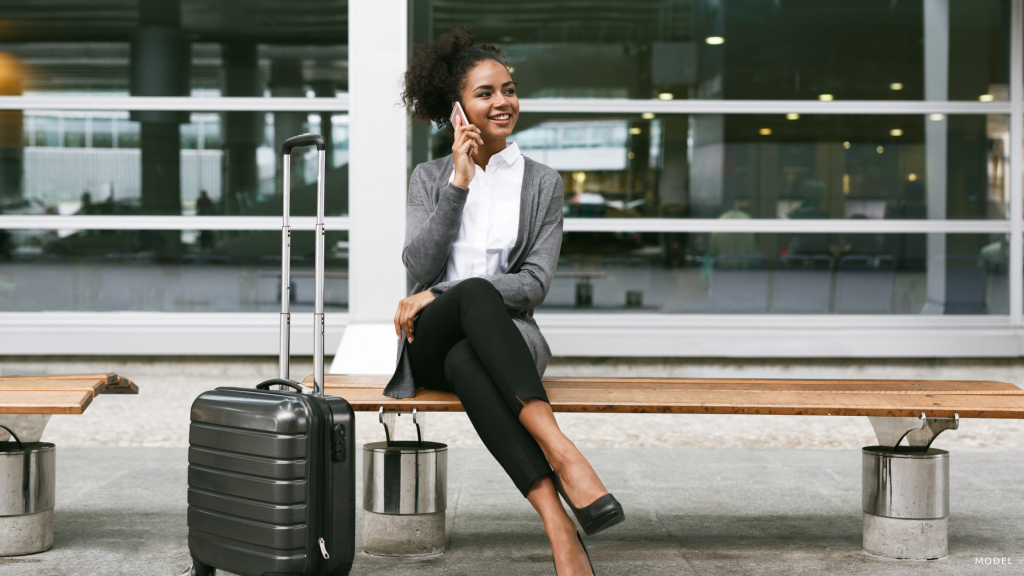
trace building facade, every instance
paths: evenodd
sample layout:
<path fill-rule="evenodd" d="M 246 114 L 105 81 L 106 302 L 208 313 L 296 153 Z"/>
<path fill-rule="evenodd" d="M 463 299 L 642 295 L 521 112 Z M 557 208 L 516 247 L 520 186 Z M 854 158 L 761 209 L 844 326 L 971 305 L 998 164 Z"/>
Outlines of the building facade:
<path fill-rule="evenodd" d="M 1024 217 L 1021 213 L 1024 101 L 1024 0 L 608 0 L 515 3 L 467 0 L 243 2 L 239 0 L 131 0 L 0 3 L 0 355 L 276 355 L 280 283 L 281 142 L 306 130 L 327 138 L 327 342 L 334 349 L 349 323 L 388 323 L 409 285 L 400 261 L 407 179 L 414 165 L 449 153 L 450 135 L 431 126 L 413 125 L 400 105 L 400 77 L 415 46 L 457 26 L 470 26 L 478 41 L 502 47 L 515 80 L 523 111 L 514 136 L 524 154 L 557 170 L 565 181 L 563 248 L 552 289 L 536 316 L 556 355 L 679 357 L 1016 357 L 1024 355 Z M 316 154 L 297 151 L 292 159 L 294 351 L 311 353 L 312 265 Z"/>

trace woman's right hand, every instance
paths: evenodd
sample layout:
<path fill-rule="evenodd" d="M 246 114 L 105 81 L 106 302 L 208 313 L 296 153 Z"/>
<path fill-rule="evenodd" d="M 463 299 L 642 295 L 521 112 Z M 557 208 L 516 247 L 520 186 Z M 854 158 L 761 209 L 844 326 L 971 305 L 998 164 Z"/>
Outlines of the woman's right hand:
<path fill-rule="evenodd" d="M 397 337 L 401 338 L 403 330 L 409 343 L 413 342 L 414 319 L 421 311 L 435 299 L 432 291 L 428 289 L 419 293 L 401 300 L 395 315 L 394 322 Z"/>
<path fill-rule="evenodd" d="M 452 182 L 456 187 L 467 189 L 475 174 L 475 163 L 472 157 L 472 153 L 476 146 L 483 146 L 483 141 L 478 128 L 471 124 L 456 127 L 454 143 L 452 147 L 454 162 L 454 177 Z"/>

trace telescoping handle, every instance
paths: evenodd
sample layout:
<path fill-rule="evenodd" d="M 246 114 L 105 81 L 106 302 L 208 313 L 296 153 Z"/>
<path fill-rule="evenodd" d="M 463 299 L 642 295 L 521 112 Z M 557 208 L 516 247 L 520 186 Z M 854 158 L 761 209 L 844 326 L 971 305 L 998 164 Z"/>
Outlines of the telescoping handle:
<path fill-rule="evenodd" d="M 280 379 L 289 380 L 290 345 L 290 199 L 291 153 L 293 149 L 315 145 L 318 151 L 317 214 L 315 237 L 315 300 L 314 323 L 314 394 L 322 396 L 324 381 L 324 269 L 325 250 L 324 243 L 325 191 L 325 139 L 320 135 L 305 133 L 287 139 L 282 146 L 283 170 L 282 269 L 280 331 Z"/>

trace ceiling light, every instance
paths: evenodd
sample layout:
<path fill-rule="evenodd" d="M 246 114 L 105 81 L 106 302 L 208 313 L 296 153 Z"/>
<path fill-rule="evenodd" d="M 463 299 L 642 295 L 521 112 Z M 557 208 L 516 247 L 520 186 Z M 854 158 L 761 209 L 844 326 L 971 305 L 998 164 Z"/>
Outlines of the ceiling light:
<path fill-rule="evenodd" d="M 831 101 L 834 99 L 832 94 L 820 94 L 819 96 L 819 100 L 822 101 Z"/>
<path fill-rule="evenodd" d="M 884 151 L 884 150 L 883 146 L 879 146 L 875 149 L 878 154 L 882 154 Z"/>
<path fill-rule="evenodd" d="M 661 100 L 672 100 L 675 96 L 671 93 L 666 93 L 660 93 L 657 97 Z"/>
<path fill-rule="evenodd" d="M 917 175 L 914 173 L 910 173 L 908 176 L 908 180 L 912 182 L 917 180 Z"/>
<path fill-rule="evenodd" d="M 513 66 L 511 66 L 507 67 L 507 69 L 510 74 L 514 73 L 514 69 L 515 70 Z"/>
<path fill-rule="evenodd" d="M 764 136 L 771 135 L 773 131 L 769 128 L 762 128 L 759 130 L 759 134 Z"/>
<path fill-rule="evenodd" d="M 929 119 L 933 121 L 940 121 L 944 120 L 944 115 L 940 113 L 930 114 Z"/>
<path fill-rule="evenodd" d="M 889 87 L 890 89 L 894 91 L 898 91 L 903 89 L 903 87 L 902 83 L 901 83 L 895 82 L 897 83 L 891 83 Z"/>
<path fill-rule="evenodd" d="M 635 157 L 635 153 L 633 152 L 629 152 L 628 154 L 628 158 L 630 159 L 634 159 Z"/>
<path fill-rule="evenodd" d="M 902 129 L 896 128 L 890 130 L 890 135 L 896 137 L 904 135 Z"/>
<path fill-rule="evenodd" d="M 641 128 L 637 127 L 634 127 L 629 129 L 629 133 L 632 135 L 637 135 L 641 134 Z"/>
<path fill-rule="evenodd" d="M 801 116 L 797 113 L 787 113 L 786 116 L 787 120 L 798 120 Z"/>
<path fill-rule="evenodd" d="M 984 94 L 980 96 L 979 97 L 979 101 L 984 102 L 991 102 L 994 100 L 994 96 L 990 94 Z"/>
<path fill-rule="evenodd" d="M 851 143 L 848 141 L 844 141 L 843 144 L 844 149 L 848 149 L 851 147 Z"/>
<path fill-rule="evenodd" d="M 646 113 L 642 113 L 641 117 L 646 120 L 650 120 L 655 118 L 655 114 L 651 112 L 644 112 Z"/>
<path fill-rule="evenodd" d="M 712 36 L 705 39 L 706 43 L 710 45 L 720 45 L 724 43 L 724 38 L 719 36 Z"/>

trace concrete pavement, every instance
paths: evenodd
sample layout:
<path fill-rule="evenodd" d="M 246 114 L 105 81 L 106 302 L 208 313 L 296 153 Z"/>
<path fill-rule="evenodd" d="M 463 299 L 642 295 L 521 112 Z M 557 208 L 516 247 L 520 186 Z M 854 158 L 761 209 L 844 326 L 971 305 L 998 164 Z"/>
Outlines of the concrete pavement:
<path fill-rule="evenodd" d="M 598 575 L 631 575 L 914 574 L 1023 574 L 1024 568 L 1024 450 L 959 450 L 951 455 L 950 557 L 932 562 L 898 562 L 870 556 L 861 551 L 860 456 L 857 450 L 619 448 L 585 450 L 604 480 L 627 509 L 627 522 L 587 540 Z M 125 447 L 59 448 L 55 547 L 48 553 L 0 560 L 0 576 L 180 575 L 189 567 L 186 539 L 186 449 Z M 453 448 L 449 464 L 448 551 L 441 557 L 422 560 L 397 560 L 358 555 L 352 575 L 554 575 L 549 548 L 539 519 L 486 451 L 478 448 Z M 978 564 L 992 557 L 1011 564 Z"/>

